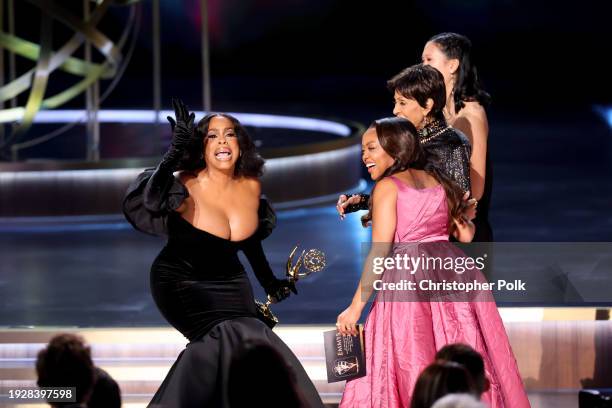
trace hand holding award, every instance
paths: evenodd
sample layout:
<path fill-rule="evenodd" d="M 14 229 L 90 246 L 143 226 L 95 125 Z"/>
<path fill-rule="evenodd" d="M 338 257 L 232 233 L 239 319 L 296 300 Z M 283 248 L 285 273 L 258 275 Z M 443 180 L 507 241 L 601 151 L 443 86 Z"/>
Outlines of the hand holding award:
<path fill-rule="evenodd" d="M 312 273 L 321 271 L 325 268 L 326 264 L 325 254 L 321 251 L 317 249 L 303 250 L 295 263 L 293 263 L 295 254 L 297 250 L 298 246 L 296 245 L 291 252 L 288 258 L 286 268 L 286 276 L 291 285 L 295 285 L 299 279 L 306 277 Z M 272 329 L 278 322 L 278 318 L 271 312 L 270 305 L 276 303 L 276 299 L 269 295 L 265 303 L 255 300 L 258 314 L 263 321 Z M 301 270 L 303 266 L 305 270 Z"/>

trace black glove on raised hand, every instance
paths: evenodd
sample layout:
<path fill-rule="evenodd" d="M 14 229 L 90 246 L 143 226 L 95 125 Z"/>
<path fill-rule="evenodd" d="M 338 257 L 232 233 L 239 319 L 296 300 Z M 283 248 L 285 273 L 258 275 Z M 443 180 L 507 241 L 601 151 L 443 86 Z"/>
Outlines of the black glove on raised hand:
<path fill-rule="evenodd" d="M 167 117 L 172 129 L 172 139 L 170 147 L 162 161 L 162 165 L 168 169 L 177 170 L 181 159 L 188 150 L 197 136 L 194 124 L 195 118 L 194 112 L 190 113 L 186 105 L 179 98 L 173 98 L 172 103 L 175 113 L 176 120 L 170 116 Z"/>
<path fill-rule="evenodd" d="M 173 98 L 172 102 L 175 113 L 176 120 L 170 117 L 167 118 L 172 128 L 172 139 L 170 147 L 157 167 L 149 179 L 144 189 L 144 205 L 147 210 L 154 212 L 163 212 L 172 209 L 175 206 L 168 202 L 168 194 L 171 188 L 175 183 L 174 171 L 180 170 L 181 162 L 188 154 L 189 150 L 197 138 L 196 130 L 194 126 L 195 114 L 189 112 L 185 104 L 179 99 Z"/>
<path fill-rule="evenodd" d="M 294 282 L 287 279 L 279 280 L 281 279 L 274 279 L 276 280 L 265 288 L 266 293 L 271 297 L 274 303 L 278 303 L 290 296 L 290 292 L 296 294 L 298 293 Z"/>

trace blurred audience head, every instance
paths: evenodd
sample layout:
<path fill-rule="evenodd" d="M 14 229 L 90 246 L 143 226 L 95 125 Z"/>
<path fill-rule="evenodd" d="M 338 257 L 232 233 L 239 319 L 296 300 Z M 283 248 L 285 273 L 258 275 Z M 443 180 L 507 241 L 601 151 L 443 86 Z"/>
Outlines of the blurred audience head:
<path fill-rule="evenodd" d="M 121 408 L 121 395 L 119 386 L 115 380 L 105 371 L 98 367 L 95 367 L 95 382 L 93 390 L 88 402 L 87 403 L 87 408 Z"/>
<path fill-rule="evenodd" d="M 87 402 L 93 389 L 95 378 L 95 372 L 90 350 L 82 337 L 74 334 L 59 334 L 52 338 L 47 346 L 38 353 L 36 365 L 38 387 L 76 387 L 76 403 L 82 403 Z M 71 403 L 53 403 L 52 406 L 60 407 L 66 405 L 75 405 Z"/>
<path fill-rule="evenodd" d="M 37 383 L 39 387 L 76 387 L 76 402 L 66 403 L 54 403 L 50 405 L 58 407 L 80 404 L 89 408 L 121 408 L 121 402 L 120 388 L 117 383 L 106 371 L 94 366 L 91 356 L 91 350 L 82 337 L 74 334 L 59 334 L 52 338 L 47 346 L 38 353 L 36 364 L 38 379 Z"/>
<path fill-rule="evenodd" d="M 440 349 L 435 356 L 436 361 L 446 361 L 458 363 L 465 367 L 470 374 L 473 380 L 479 397 L 490 388 L 489 380 L 486 378 L 484 366 L 484 361 L 482 357 L 477 351 L 467 344 L 456 343 L 447 345 Z"/>
<path fill-rule="evenodd" d="M 228 393 L 230 397 L 230 408 L 240 408 L 249 406 L 281 408 L 287 407 L 306 408 L 307 406 L 297 384 L 295 375 L 291 368 L 287 366 L 281 354 L 267 344 L 253 341 L 245 342 L 231 361 L 228 388 Z M 273 393 L 267 392 L 273 388 Z"/>
<path fill-rule="evenodd" d="M 435 402 L 432 406 L 432 408 L 486 408 L 486 406 L 472 395 L 468 394 L 448 394 Z"/>
<path fill-rule="evenodd" d="M 430 408 L 439 399 L 446 395 L 454 393 L 466 393 L 476 395 L 476 390 L 470 375 L 466 369 L 461 365 L 453 362 L 438 362 L 429 365 L 420 375 L 416 382 L 410 407 L 413 408 Z"/>

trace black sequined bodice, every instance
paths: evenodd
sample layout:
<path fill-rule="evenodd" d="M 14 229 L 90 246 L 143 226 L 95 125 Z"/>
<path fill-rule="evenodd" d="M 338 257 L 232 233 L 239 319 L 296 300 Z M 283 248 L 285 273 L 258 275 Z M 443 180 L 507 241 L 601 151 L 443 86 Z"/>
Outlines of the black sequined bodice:
<path fill-rule="evenodd" d="M 431 158 L 438 167 L 449 177 L 456 182 L 463 191 L 471 191 L 470 176 L 470 166 L 471 146 L 469 141 L 463 133 L 447 125 L 445 121 L 439 120 L 435 120 L 418 131 L 419 140 L 423 148 L 429 153 Z"/>

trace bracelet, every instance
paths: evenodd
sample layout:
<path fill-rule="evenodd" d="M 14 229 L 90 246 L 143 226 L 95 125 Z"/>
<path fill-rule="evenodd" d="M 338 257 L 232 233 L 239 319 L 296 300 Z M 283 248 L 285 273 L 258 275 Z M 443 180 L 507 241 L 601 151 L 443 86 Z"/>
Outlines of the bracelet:
<path fill-rule="evenodd" d="M 368 207 L 368 203 L 369 195 L 365 194 L 355 194 L 360 197 L 360 201 L 358 203 L 354 204 L 350 204 L 346 207 L 345 212 L 346 213 L 350 213 L 355 212 L 361 210 L 366 210 L 370 207 Z M 354 193 L 351 197 L 355 195 Z"/>

